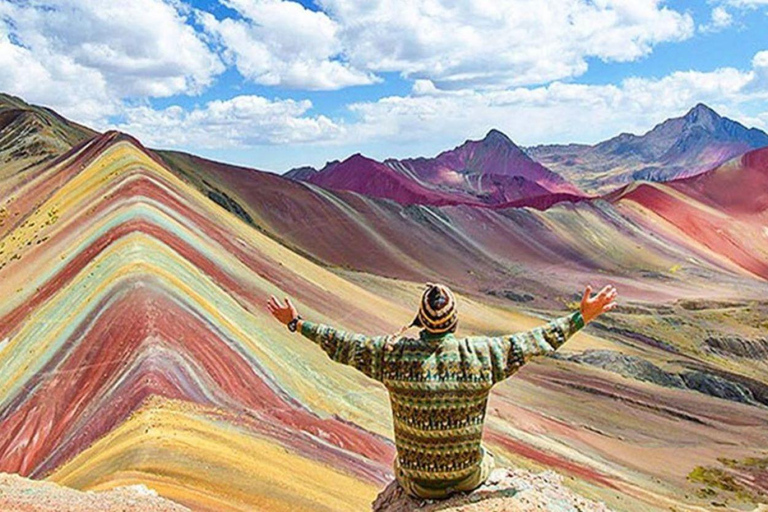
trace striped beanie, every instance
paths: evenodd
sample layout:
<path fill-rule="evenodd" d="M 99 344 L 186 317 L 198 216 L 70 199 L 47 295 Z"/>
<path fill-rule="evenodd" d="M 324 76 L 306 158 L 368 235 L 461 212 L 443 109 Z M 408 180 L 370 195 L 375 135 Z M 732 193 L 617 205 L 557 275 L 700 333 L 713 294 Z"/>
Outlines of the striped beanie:
<path fill-rule="evenodd" d="M 458 320 L 457 313 L 456 301 L 452 291 L 446 286 L 440 284 L 426 283 L 426 288 L 422 295 L 417 316 L 413 321 L 411 326 L 418 326 L 422 327 L 431 333 L 439 334 L 454 330 Z"/>

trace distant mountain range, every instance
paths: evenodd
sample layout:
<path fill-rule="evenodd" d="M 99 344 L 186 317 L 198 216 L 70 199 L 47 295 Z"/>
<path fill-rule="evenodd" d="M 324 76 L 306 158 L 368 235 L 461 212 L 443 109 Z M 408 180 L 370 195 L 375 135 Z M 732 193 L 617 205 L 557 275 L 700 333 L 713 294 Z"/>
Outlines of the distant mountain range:
<path fill-rule="evenodd" d="M 526 152 L 535 160 L 574 182 L 583 189 L 592 193 L 604 193 L 626 183 L 638 180 L 663 181 L 699 174 L 752 149 L 768 146 L 768 134 L 756 128 L 748 128 L 737 122 L 721 116 L 707 106 L 700 103 L 683 116 L 664 121 L 643 135 L 624 133 L 594 145 L 569 144 L 565 145 L 542 145 L 526 148 Z"/>
<path fill-rule="evenodd" d="M 695 175 L 713 168 L 752 149 L 768 146 L 768 134 L 721 116 L 701 102 L 683 116 L 666 120 L 643 135 L 624 133 L 597 144 L 540 145 L 522 148 L 500 131 L 493 129 L 481 140 L 471 140 L 431 158 L 386 159 L 382 163 L 357 153 L 341 161 L 328 162 L 321 170 L 306 166 L 289 170 L 282 176 L 334 190 L 348 190 L 372 197 L 387 198 L 403 204 L 455 205 L 462 204 L 498 208 L 530 206 L 542 209 L 562 200 L 577 201 L 611 192 L 625 184 L 640 180 L 661 182 Z M 16 182 L 20 170 L 48 160 L 80 142 L 96 135 L 96 131 L 66 119 L 50 109 L 28 104 L 19 98 L 0 93 L 0 179 L 6 187 Z"/>
<path fill-rule="evenodd" d="M 756 128 L 747 128 L 739 123 L 723 117 L 704 104 L 698 104 L 684 116 L 667 120 L 643 135 L 623 134 L 595 145 L 542 145 L 522 149 L 499 130 L 491 130 L 483 140 L 470 140 L 433 158 L 389 159 L 381 162 L 356 154 L 343 161 L 330 162 L 320 170 L 309 167 L 296 168 L 284 173 L 285 177 L 315 184 L 329 189 L 354 191 L 368 196 L 391 199 L 404 204 L 471 204 L 495 207 L 526 206 L 544 207 L 561 200 L 579 200 L 590 195 L 601 195 L 635 180 L 664 181 L 694 175 L 713 168 L 732 158 L 752 149 L 768 146 L 768 134 Z"/>
<path fill-rule="evenodd" d="M 535 161 L 501 132 L 492 129 L 483 140 L 470 141 L 431 158 L 376 161 L 358 154 L 340 162 L 330 162 L 321 171 L 306 166 L 283 175 L 217 162 L 183 152 L 157 149 L 150 153 L 210 199 L 247 222 L 312 259 L 410 279 L 421 279 L 428 270 L 427 260 L 437 262 L 432 250 L 428 258 L 400 238 L 402 233 L 419 233 L 418 238 L 433 241 L 424 246 L 449 244 L 459 249 L 468 243 L 485 249 L 478 254 L 447 252 L 438 263 L 445 269 L 476 267 L 498 242 L 494 239 L 466 241 L 474 221 L 484 226 L 491 213 L 474 212 L 466 217 L 474 219 L 462 228 L 466 233 L 443 233 L 447 226 L 429 221 L 419 209 L 400 210 L 398 205 L 465 206 L 478 210 L 500 210 L 502 216 L 491 221 L 504 223 L 505 238 L 523 243 L 536 222 L 521 217 L 508 226 L 507 209 L 527 205 L 543 212 L 559 202 L 592 204 L 595 197 L 614 204 L 641 203 L 653 195 L 655 203 L 645 205 L 657 215 L 662 212 L 677 229 L 692 230 L 690 236 L 700 244 L 706 236 L 715 241 L 703 243 L 711 250 L 755 274 L 768 278 L 768 262 L 739 235 L 730 236 L 718 220 L 702 226 L 685 219 L 696 216 L 701 208 L 726 212 L 729 226 L 744 212 L 759 216 L 768 207 L 761 165 L 751 164 L 768 154 L 768 148 L 751 152 L 715 169 L 741 168 L 739 172 L 718 171 L 719 180 L 706 178 L 716 171 L 703 171 L 685 178 L 668 179 L 664 187 L 653 183 L 666 175 L 654 174 L 649 179 L 616 186 L 598 196 L 588 196 L 555 172 Z M 31 182 L 58 163 L 71 150 L 98 136 L 97 132 L 70 121 L 47 108 L 29 105 L 19 98 L 0 94 L 0 119 L 7 120 L 0 129 L 1 155 L 10 160 L 0 167 L 0 196 Z M 716 153 L 701 141 L 712 140 L 711 146 L 720 148 L 718 160 L 729 160 L 739 147 L 759 145 L 767 135 L 721 117 L 701 103 L 681 118 L 666 121 L 643 136 L 624 135 L 582 150 L 626 152 L 633 143 L 638 155 L 644 146 L 667 147 L 664 155 L 695 160 L 690 154 Z M 545 261 L 570 249 L 552 247 L 535 256 L 532 261 Z M 499 253 L 486 263 L 485 276 L 495 275 Z M 368 225 L 387 226 L 387 239 L 380 233 L 372 237 Z M 379 198 L 394 200 L 385 220 Z M 548 236 L 551 226 L 539 234 L 538 248 Z M 348 246 L 348 237 L 363 241 L 359 248 Z M 308 218 L 312 221 L 308 231 L 296 227 Z M 349 204 L 341 209 L 331 200 L 334 196 Z M 367 249 L 383 244 L 374 255 Z M 478 270 L 470 278 L 478 283 Z M 322 189 L 335 191 L 333 195 L 324 194 Z M 675 196 L 682 191 L 685 201 Z"/>
<path fill-rule="evenodd" d="M 321 170 L 305 167 L 289 171 L 283 176 L 338 190 L 348 190 L 371 196 L 391 199 L 404 204 L 469 204 L 489 206 L 507 205 L 554 194 L 572 195 L 577 198 L 586 196 L 583 192 L 556 173 L 534 161 L 505 135 L 497 130 L 491 130 L 483 140 L 466 142 L 433 158 L 391 159 L 380 162 L 356 154 L 341 162 L 330 162 Z"/>

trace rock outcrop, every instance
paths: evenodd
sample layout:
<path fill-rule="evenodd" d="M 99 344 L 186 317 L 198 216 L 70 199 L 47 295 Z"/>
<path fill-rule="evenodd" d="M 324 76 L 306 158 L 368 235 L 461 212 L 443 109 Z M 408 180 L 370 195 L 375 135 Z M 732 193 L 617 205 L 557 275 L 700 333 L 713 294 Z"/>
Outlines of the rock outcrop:
<path fill-rule="evenodd" d="M 745 377 L 720 371 L 713 368 L 704 367 L 681 373 L 670 373 L 640 357 L 626 355 L 617 351 L 591 349 L 568 357 L 558 356 L 559 358 L 600 368 L 626 377 L 667 387 L 692 390 L 718 398 L 751 405 L 768 405 L 768 390 L 764 384 Z"/>
<path fill-rule="evenodd" d="M 724 399 L 747 404 L 754 405 L 758 403 L 750 389 L 736 382 L 714 375 L 705 372 L 697 371 L 692 371 L 681 374 L 688 388 L 712 396 Z"/>
<path fill-rule="evenodd" d="M 679 375 L 667 372 L 642 358 L 623 354 L 619 352 L 610 350 L 591 349 L 582 353 L 573 355 L 567 358 L 572 361 L 593 366 L 616 373 L 626 377 L 648 382 L 667 387 L 684 388 L 686 383 Z"/>
<path fill-rule="evenodd" d="M 560 512 L 610 512 L 606 505 L 583 498 L 563 485 L 562 477 L 553 471 L 545 471 L 537 474 L 519 469 L 515 470 L 500 468 L 492 472 L 486 483 L 470 493 L 460 493 L 446 500 L 419 500 L 409 497 L 396 482 L 390 483 L 379 495 L 373 504 L 373 512 L 409 512 L 413 511 L 436 512 L 526 512 L 537 511 Z"/>
<path fill-rule="evenodd" d="M 756 360 L 764 360 L 768 359 L 768 337 L 760 337 L 751 339 L 738 336 L 712 336 L 704 340 L 704 347 L 712 352 L 723 355 L 741 357 Z"/>

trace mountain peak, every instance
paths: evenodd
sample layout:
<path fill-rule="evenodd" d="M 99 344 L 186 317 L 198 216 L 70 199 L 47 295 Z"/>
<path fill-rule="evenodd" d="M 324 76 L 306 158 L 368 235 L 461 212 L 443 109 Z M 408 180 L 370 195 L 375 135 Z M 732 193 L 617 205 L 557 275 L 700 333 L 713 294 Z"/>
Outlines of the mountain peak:
<path fill-rule="evenodd" d="M 591 146 L 539 146 L 529 152 L 537 161 L 570 179 L 588 192 L 606 191 L 610 188 L 636 180 L 663 181 L 694 175 L 714 168 L 746 151 L 768 146 L 768 134 L 757 128 L 748 128 L 739 122 L 720 115 L 705 103 L 700 102 L 683 115 L 667 119 L 641 135 L 625 133 Z"/>
<path fill-rule="evenodd" d="M 16 108 L 31 109 L 31 106 L 22 99 L 18 97 L 14 96 L 10 94 L 0 92 L 0 107 L 9 107 Z"/>
<path fill-rule="evenodd" d="M 347 159 L 342 162 L 345 163 L 349 162 L 353 163 L 368 162 L 373 162 L 374 160 L 365 156 L 361 153 L 357 152 L 348 157 Z"/>
<path fill-rule="evenodd" d="M 502 144 L 515 146 L 514 142 L 504 133 L 494 128 L 490 130 L 482 140 L 482 142 L 486 143 L 497 144 Z"/>
<path fill-rule="evenodd" d="M 704 103 L 702 102 L 698 102 L 694 107 L 690 109 L 689 114 L 695 112 L 707 112 L 719 116 L 716 111 Z"/>
<path fill-rule="evenodd" d="M 301 166 L 289 170 L 282 174 L 283 177 L 296 180 L 307 180 L 312 176 L 318 173 L 319 171 L 313 167 L 309 166 Z"/>
<path fill-rule="evenodd" d="M 690 123 L 698 123 L 721 120 L 723 118 L 718 113 L 704 103 L 698 103 L 682 117 L 683 119 Z"/>

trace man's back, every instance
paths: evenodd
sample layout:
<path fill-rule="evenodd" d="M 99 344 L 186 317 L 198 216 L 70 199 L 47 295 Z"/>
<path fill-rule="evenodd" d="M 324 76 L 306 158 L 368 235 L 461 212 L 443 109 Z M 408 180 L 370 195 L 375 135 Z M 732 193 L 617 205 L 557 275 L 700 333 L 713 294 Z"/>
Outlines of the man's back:
<path fill-rule="evenodd" d="M 405 477 L 423 487 L 448 487 L 456 484 L 477 472 L 483 456 L 481 444 L 483 426 L 488 396 L 494 383 L 489 346 L 482 339 L 456 338 L 452 333 L 433 337 L 422 330 L 419 339 L 400 338 L 392 346 L 392 351 L 385 351 L 382 380 L 389 391 L 398 457 L 397 466 Z"/>
<path fill-rule="evenodd" d="M 401 484 L 423 497 L 440 496 L 447 491 L 473 488 L 488 475 L 492 459 L 481 444 L 483 426 L 489 393 L 494 384 L 512 375 L 532 357 L 553 352 L 584 324 L 581 312 L 575 311 L 534 329 L 501 337 L 455 337 L 452 333 L 434 334 L 421 330 L 418 338 L 386 336 L 371 337 L 342 331 L 326 325 L 302 321 L 301 333 L 319 345 L 332 359 L 354 367 L 385 385 L 389 391 L 397 452 L 395 471 Z"/>

